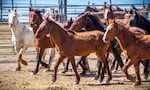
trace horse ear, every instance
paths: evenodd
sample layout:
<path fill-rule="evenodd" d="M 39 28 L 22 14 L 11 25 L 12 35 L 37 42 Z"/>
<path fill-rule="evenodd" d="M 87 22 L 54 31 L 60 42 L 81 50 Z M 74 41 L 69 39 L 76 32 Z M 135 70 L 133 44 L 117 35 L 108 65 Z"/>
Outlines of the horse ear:
<path fill-rule="evenodd" d="M 8 11 L 9 12 L 11 12 L 10 8 Z"/>
<path fill-rule="evenodd" d="M 113 18 L 112 23 L 116 23 L 115 18 L 114 20 Z"/>
<path fill-rule="evenodd" d="M 91 13 L 88 11 L 84 13 L 86 14 L 84 15 L 89 15 Z"/>
<path fill-rule="evenodd" d="M 45 19 L 45 20 L 49 21 L 49 15 L 47 15 Z"/>
<path fill-rule="evenodd" d="M 133 14 L 133 10 L 131 8 L 129 12 L 131 14 Z"/>
<path fill-rule="evenodd" d="M 33 11 L 32 7 L 29 7 L 29 11 Z"/>
<path fill-rule="evenodd" d="M 14 11 L 17 12 L 16 8 Z"/>
<path fill-rule="evenodd" d="M 135 15 L 139 15 L 138 14 L 135 10 L 134 14 L 135 12 Z"/>

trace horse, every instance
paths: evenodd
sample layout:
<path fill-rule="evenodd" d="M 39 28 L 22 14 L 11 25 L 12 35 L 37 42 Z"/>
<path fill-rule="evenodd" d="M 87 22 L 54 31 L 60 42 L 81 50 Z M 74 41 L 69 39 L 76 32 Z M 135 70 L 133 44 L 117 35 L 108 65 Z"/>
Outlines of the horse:
<path fill-rule="evenodd" d="M 80 77 L 77 71 L 76 65 L 75 64 L 75 60 L 74 56 L 86 56 L 91 53 L 94 52 L 96 52 L 96 54 L 101 61 L 103 65 L 103 73 L 106 69 L 107 75 L 108 73 L 107 84 L 112 78 L 111 73 L 109 69 L 109 66 L 105 57 L 105 53 L 106 53 L 109 46 L 108 42 L 107 44 L 102 41 L 102 36 L 103 38 L 104 33 L 100 31 L 94 31 L 84 32 L 80 33 L 67 31 L 67 30 L 59 26 L 56 22 L 52 20 L 47 17 L 40 25 L 37 32 L 36 33 L 36 38 L 39 39 L 43 38 L 49 34 L 52 39 L 53 40 L 60 55 L 59 56 L 58 60 L 55 65 L 54 68 L 54 73 L 52 76 L 52 80 L 53 84 L 56 80 L 57 79 L 56 74 L 57 76 L 57 70 L 59 65 L 66 57 L 70 60 L 74 71 L 76 76 L 76 79 L 75 84 L 79 84 L 80 80 Z M 69 49 L 68 47 L 69 45 Z M 101 81 L 103 81 L 102 79 Z"/>
<path fill-rule="evenodd" d="M 95 15 L 91 15 L 90 12 L 85 12 L 87 13 L 83 13 L 77 17 L 71 26 L 70 29 L 73 30 L 78 31 L 76 32 L 86 31 L 101 30 L 99 31 L 105 32 L 104 27 Z M 123 67 L 123 63 L 121 58 L 120 55 L 118 48 L 116 48 L 117 45 L 115 41 L 114 41 L 112 42 L 111 43 L 111 48 L 114 55 L 117 60 L 118 60 L 120 67 Z M 95 80 L 99 78 L 100 74 L 100 70 L 101 66 L 99 65 L 101 65 L 98 61 L 98 71 L 97 76 L 96 74 L 94 78 Z M 84 29 L 86 30 L 83 30 Z"/>
<path fill-rule="evenodd" d="M 37 73 L 39 69 L 38 70 L 39 66 L 40 61 L 41 63 L 41 58 L 43 55 L 44 50 L 48 48 L 53 48 L 53 49 L 51 49 L 49 61 L 48 70 L 50 69 L 51 63 L 55 55 L 55 48 L 54 50 L 55 45 L 54 44 L 52 40 L 50 39 L 52 38 L 46 37 L 44 38 L 39 40 L 39 39 L 34 38 L 36 44 L 36 48 L 38 49 L 37 57 L 38 55 L 37 60 L 37 64 L 35 70 L 34 69 L 33 74 L 36 74 Z M 41 13 L 41 11 L 37 9 L 31 9 L 30 7 L 29 20 L 30 24 L 33 29 L 34 34 L 34 36 L 36 32 L 41 23 L 42 23 L 43 19 Z M 65 22 L 62 24 L 59 23 L 60 26 L 64 28 L 69 28 L 71 25 L 73 21 L 73 20 L 71 17 L 70 20 L 69 20 L 66 22 Z M 68 64 L 64 67 L 64 71 L 63 72 L 69 71 L 68 70 Z M 45 43 L 45 44 L 42 43 L 46 42 Z"/>
<path fill-rule="evenodd" d="M 150 22 L 145 18 L 141 15 L 139 14 L 135 11 L 133 12 L 128 14 L 129 16 L 128 22 L 129 26 L 133 27 L 137 27 L 141 28 L 146 32 L 143 34 L 150 34 L 150 29 L 149 31 L 150 26 Z M 148 73 L 149 75 L 150 70 L 148 70 L 149 65 L 149 61 L 147 59 L 146 61 L 142 61 L 142 62 L 144 66 L 144 78 L 147 79 L 148 77 Z"/>
<path fill-rule="evenodd" d="M 48 49 L 50 52 L 50 56 L 48 62 L 49 60 L 49 64 L 45 66 L 49 66 L 47 67 L 49 72 L 51 65 L 52 61 L 54 58 L 55 54 L 55 50 L 54 48 L 55 46 L 52 40 L 48 38 L 48 37 L 42 40 L 38 40 L 34 37 L 34 39 L 37 51 L 37 64 L 35 70 L 34 69 L 33 74 L 36 74 L 37 73 L 39 69 L 37 68 L 39 68 L 39 64 L 41 61 L 42 57 L 45 58 L 46 54 L 46 50 L 44 49 L 51 48 L 53 49 Z M 29 22 L 31 26 L 33 29 L 33 30 L 34 36 L 36 32 L 39 26 L 43 20 L 41 13 L 41 11 L 37 9 L 31 9 L 30 7 L 29 12 L 30 10 L 29 15 Z M 44 43 L 45 41 L 45 44 L 40 44 L 43 43 Z"/>
<path fill-rule="evenodd" d="M 149 53 L 150 49 L 149 45 L 150 47 L 150 35 L 145 35 L 138 32 L 135 32 L 131 29 L 133 29 L 137 30 L 141 28 L 136 27 L 132 28 L 134 27 L 128 27 L 123 24 L 124 23 L 118 22 L 115 21 L 115 20 L 111 23 L 110 23 L 106 30 L 106 31 L 103 37 L 103 41 L 106 43 L 108 43 L 113 40 L 114 40 L 115 37 L 118 38 L 119 41 L 124 51 L 128 57 L 128 61 L 126 63 L 123 67 L 122 70 L 125 74 L 126 78 L 132 81 L 133 81 L 135 86 L 140 85 L 141 85 L 141 79 L 139 71 L 139 66 L 140 60 L 145 60 L 150 58 L 150 54 Z M 132 65 L 134 65 L 134 69 L 136 74 L 136 78 L 135 78 L 128 74 L 128 68 Z M 135 50 L 139 50 L 139 52 L 135 52 Z"/>
<path fill-rule="evenodd" d="M 27 65 L 27 63 L 24 59 L 23 61 L 22 55 L 27 48 L 30 47 L 35 46 L 34 41 L 34 35 L 31 29 L 32 28 L 27 28 L 26 26 L 21 23 L 20 23 L 18 19 L 19 15 L 16 10 L 12 11 L 9 10 L 8 13 L 8 23 L 11 28 L 12 32 L 14 33 L 15 39 L 16 40 L 15 43 L 15 48 L 18 54 L 18 63 L 17 61 L 18 65 L 17 68 L 14 70 L 20 70 L 21 68 L 21 62 L 23 65 Z"/>
<path fill-rule="evenodd" d="M 145 5 L 143 8 L 139 9 L 137 9 L 134 5 L 133 3 L 131 6 L 131 10 L 136 11 L 141 15 L 146 18 L 148 18 L 148 12 L 150 9 L 150 4 L 148 4 L 146 8 Z"/>

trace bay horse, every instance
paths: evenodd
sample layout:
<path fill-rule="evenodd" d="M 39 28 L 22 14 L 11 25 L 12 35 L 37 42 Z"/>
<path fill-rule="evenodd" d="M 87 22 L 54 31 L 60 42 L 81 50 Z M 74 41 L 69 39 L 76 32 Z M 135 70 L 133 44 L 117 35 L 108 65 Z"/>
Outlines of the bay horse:
<path fill-rule="evenodd" d="M 133 81 L 135 86 L 137 85 L 141 85 L 141 79 L 139 70 L 139 66 L 140 60 L 145 60 L 150 58 L 150 53 L 149 55 L 150 47 L 150 35 L 145 35 L 138 32 L 133 32 L 133 30 L 131 29 L 133 29 L 137 30 L 141 28 L 135 27 L 134 28 L 132 27 L 128 27 L 123 24 L 124 23 L 118 22 L 115 21 L 115 20 L 111 23 L 110 23 L 106 30 L 106 31 L 103 37 L 103 41 L 106 43 L 110 42 L 110 41 L 114 40 L 115 36 L 119 40 L 120 44 L 128 57 L 128 61 L 126 63 L 123 67 L 122 69 L 125 74 L 126 78 L 132 81 Z M 136 78 L 135 78 L 128 74 L 128 68 L 132 65 L 134 65 L 134 69 L 136 74 Z M 139 52 L 135 52 L 135 50 L 139 50 Z"/>
<path fill-rule="evenodd" d="M 48 62 L 49 60 L 49 64 L 47 65 L 45 64 L 48 69 L 49 70 L 50 70 L 51 64 L 53 59 L 55 55 L 55 50 L 54 48 L 55 46 L 53 42 L 50 38 L 46 37 L 45 38 L 41 40 L 37 39 L 34 37 L 34 41 L 36 46 L 37 52 L 37 64 L 35 70 L 34 69 L 33 74 L 36 74 L 37 73 L 39 69 L 37 68 L 39 68 L 39 64 L 41 61 L 42 57 L 44 58 L 46 54 L 46 50 L 44 50 L 48 48 L 48 49 L 50 52 L 50 56 Z M 40 24 L 42 23 L 43 19 L 41 13 L 41 11 L 37 9 L 35 9 L 29 8 L 29 12 L 30 10 L 29 15 L 29 22 L 31 26 L 33 29 L 33 30 L 34 36 Z"/>
<path fill-rule="evenodd" d="M 52 77 L 52 82 L 55 82 L 57 78 L 56 76 L 57 74 L 57 70 L 59 65 L 66 57 L 70 60 L 74 71 L 76 76 L 76 79 L 75 84 L 79 84 L 80 80 L 80 77 L 77 71 L 76 64 L 75 65 L 75 60 L 74 56 L 86 56 L 93 52 L 96 52 L 96 54 L 101 61 L 103 65 L 102 69 L 104 73 L 105 69 L 108 75 L 107 84 L 112 78 L 111 73 L 109 69 L 109 66 L 105 57 L 105 53 L 106 53 L 109 46 L 109 43 L 104 43 L 102 40 L 102 36 L 103 38 L 104 33 L 100 31 L 94 31 L 84 32 L 80 33 L 67 31 L 67 30 L 59 26 L 56 22 L 52 20 L 47 17 L 40 25 L 36 33 L 36 37 L 37 39 L 41 39 L 47 36 L 48 33 L 52 39 L 53 40 L 60 55 L 59 56 L 58 60 L 55 65 L 54 68 L 54 73 Z"/>
<path fill-rule="evenodd" d="M 16 10 L 12 11 L 9 10 L 8 13 L 8 23 L 11 28 L 12 33 L 13 32 L 15 39 L 15 48 L 17 52 L 18 56 L 18 65 L 16 69 L 16 70 L 20 70 L 21 68 L 21 62 L 23 65 L 27 65 L 27 63 L 22 57 L 22 55 L 24 52 L 28 47 L 32 47 L 35 46 L 34 41 L 34 35 L 31 29 L 32 28 L 27 28 L 26 26 L 21 23 L 20 23 L 18 19 L 19 15 Z"/>
<path fill-rule="evenodd" d="M 98 30 L 104 32 L 105 32 L 104 28 L 104 24 L 103 26 L 101 22 L 95 15 L 91 15 L 90 12 L 85 12 L 87 13 L 83 13 L 81 14 L 75 19 L 70 28 L 72 30 L 74 30 L 78 32 L 85 31 L 89 31 Z M 111 46 L 112 52 L 118 62 L 120 67 L 123 67 L 123 62 L 120 56 L 120 49 L 117 48 L 116 45 L 117 47 L 116 41 L 112 41 L 114 42 L 111 42 Z M 98 69 L 97 76 L 96 74 L 94 78 L 95 80 L 99 78 L 101 70 L 100 67 L 101 69 L 101 64 L 102 63 L 98 62 Z M 102 77 L 101 78 L 103 77 L 103 73 L 101 75 Z M 84 29 L 86 30 L 83 30 Z"/>
<path fill-rule="evenodd" d="M 37 59 L 37 64 L 35 70 L 34 69 L 33 74 L 36 74 L 37 73 L 39 69 L 37 68 L 39 68 L 39 64 L 41 61 L 41 57 L 42 57 L 45 50 L 45 49 L 50 48 L 52 48 L 50 54 L 49 61 L 48 70 L 50 70 L 50 67 L 53 59 L 55 55 L 55 46 L 52 40 L 50 39 L 52 38 L 46 37 L 42 39 L 38 39 L 34 38 L 34 39 L 36 46 L 37 50 L 38 48 Z M 34 36 L 36 32 L 43 20 L 41 13 L 41 11 L 37 9 L 33 9 L 29 8 L 29 22 L 32 28 L 33 28 Z M 62 24 L 59 23 L 60 26 L 64 28 L 70 28 L 71 24 L 72 24 L 73 20 L 71 17 L 70 20 L 69 20 L 66 22 L 65 22 Z M 68 71 L 68 61 L 67 64 L 64 68 L 64 72 Z M 44 43 L 46 44 L 43 44 Z"/>

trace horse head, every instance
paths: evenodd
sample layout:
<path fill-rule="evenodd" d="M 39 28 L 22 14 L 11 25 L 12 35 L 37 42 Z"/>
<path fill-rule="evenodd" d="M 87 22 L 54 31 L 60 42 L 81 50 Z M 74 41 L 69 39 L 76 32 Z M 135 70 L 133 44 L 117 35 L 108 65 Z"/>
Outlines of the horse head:
<path fill-rule="evenodd" d="M 113 18 L 115 17 L 112 9 L 112 6 L 110 6 L 104 10 L 104 15 L 105 23 L 108 24 L 109 24 L 109 20 L 111 19 L 115 19 Z"/>
<path fill-rule="evenodd" d="M 135 11 L 134 10 L 133 15 L 132 13 L 129 19 L 129 22 L 128 22 L 130 26 L 135 26 L 141 28 L 147 32 L 150 33 L 149 27 L 150 29 L 150 23 L 146 18 L 139 14 Z"/>
<path fill-rule="evenodd" d="M 41 13 L 41 11 L 37 9 L 32 9 L 31 11 L 30 9 L 29 16 L 29 22 L 32 28 L 33 28 L 33 32 L 35 33 L 41 23 L 42 23 L 43 19 Z"/>
<path fill-rule="evenodd" d="M 49 20 L 49 16 L 46 16 L 46 17 L 42 22 L 37 30 L 35 34 L 36 39 L 42 39 L 50 36 L 47 35 L 50 33 L 51 26 L 52 28 L 51 22 L 52 24 L 52 20 Z"/>
<path fill-rule="evenodd" d="M 103 38 L 102 38 L 105 43 L 109 43 L 109 42 L 114 40 L 115 36 L 117 36 L 117 35 L 119 31 L 119 26 L 118 26 L 116 21 L 114 19 L 108 26 L 104 35 Z"/>
<path fill-rule="evenodd" d="M 8 10 L 8 23 L 10 27 L 11 27 L 15 26 L 18 22 L 18 19 L 19 15 L 15 9 L 14 11 Z"/>
<path fill-rule="evenodd" d="M 83 27 L 86 26 L 89 13 L 90 12 L 86 12 L 82 14 L 81 14 L 75 19 L 70 28 L 71 30 L 75 30 L 76 31 L 82 30 Z"/>

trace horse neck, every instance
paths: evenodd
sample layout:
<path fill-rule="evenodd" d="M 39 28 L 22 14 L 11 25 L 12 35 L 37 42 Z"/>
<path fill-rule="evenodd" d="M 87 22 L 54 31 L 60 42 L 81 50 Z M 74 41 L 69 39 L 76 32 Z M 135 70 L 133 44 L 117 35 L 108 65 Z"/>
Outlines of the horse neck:
<path fill-rule="evenodd" d="M 55 43 L 57 45 L 60 47 L 63 43 L 65 40 L 67 35 L 67 31 L 65 30 L 60 26 L 54 22 L 52 22 L 53 24 L 52 23 L 53 27 L 52 25 L 53 28 L 51 28 L 50 35 L 52 38 L 52 39 Z M 54 27 L 55 27 L 55 28 L 54 29 Z"/>
<path fill-rule="evenodd" d="M 17 22 L 17 23 L 12 26 L 12 30 L 16 38 L 17 37 L 18 37 L 25 27 L 25 26 L 18 21 Z"/>
<path fill-rule="evenodd" d="M 128 40 L 134 39 L 136 38 L 135 34 L 127 29 L 130 29 L 123 26 L 121 26 L 121 30 L 119 30 L 118 34 L 117 32 L 117 37 L 119 40 L 122 46 L 122 47 L 126 48 L 127 44 L 129 47 L 130 43 L 134 43 L 131 41 L 131 42 Z M 133 41 L 137 42 L 135 40 Z M 120 26 L 119 25 L 119 27 L 120 27 Z"/>

